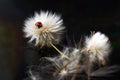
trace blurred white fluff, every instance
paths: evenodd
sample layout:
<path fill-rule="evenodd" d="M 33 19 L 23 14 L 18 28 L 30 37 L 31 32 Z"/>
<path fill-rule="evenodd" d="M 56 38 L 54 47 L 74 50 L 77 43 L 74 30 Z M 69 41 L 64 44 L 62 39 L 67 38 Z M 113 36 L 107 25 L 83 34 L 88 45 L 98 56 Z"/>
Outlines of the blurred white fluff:
<path fill-rule="evenodd" d="M 85 49 L 87 52 L 89 56 L 90 60 L 90 61 L 95 62 L 97 59 L 101 64 L 105 64 L 106 61 L 105 61 L 107 58 L 109 54 L 108 54 L 111 50 L 110 51 L 110 46 L 108 37 L 103 34 L 100 32 L 96 32 L 96 33 L 90 36 L 91 37 L 86 37 L 85 44 Z"/>
<path fill-rule="evenodd" d="M 29 71 L 28 75 L 29 73 L 29 78 L 27 79 L 24 80 L 44 80 L 38 75 L 40 74 L 33 74 L 33 73 L 30 69 Z"/>
<path fill-rule="evenodd" d="M 112 66 L 108 66 L 100 68 L 97 70 L 91 73 L 91 77 L 105 77 L 110 76 L 108 77 L 113 76 L 115 75 L 112 73 L 116 73 L 120 71 L 120 66 L 114 65 Z"/>
<path fill-rule="evenodd" d="M 58 68 L 59 73 L 56 75 L 59 75 L 60 79 L 62 79 L 66 76 L 69 76 L 69 74 L 77 73 L 79 68 L 80 68 L 79 62 L 80 60 L 81 54 L 80 56 L 80 51 L 78 49 L 74 48 L 68 48 L 68 47 L 64 49 L 63 52 L 64 54 L 70 58 L 70 61 L 61 56 L 62 55 L 52 58 L 45 58 L 51 61 L 55 64 L 56 68 L 57 70 Z"/>
<path fill-rule="evenodd" d="M 47 11 L 46 12 L 42 11 L 39 13 L 35 13 L 35 14 L 34 16 L 29 18 L 25 20 L 24 27 L 23 31 L 25 32 L 25 37 L 30 37 L 30 41 L 28 42 L 31 42 L 35 40 L 35 45 L 39 45 L 43 46 L 45 45 L 49 46 L 49 42 L 53 43 L 54 44 L 60 43 L 58 42 L 61 40 L 61 36 L 63 32 L 63 31 L 65 28 L 63 25 L 63 20 L 60 18 L 62 17 L 54 13 Z"/>

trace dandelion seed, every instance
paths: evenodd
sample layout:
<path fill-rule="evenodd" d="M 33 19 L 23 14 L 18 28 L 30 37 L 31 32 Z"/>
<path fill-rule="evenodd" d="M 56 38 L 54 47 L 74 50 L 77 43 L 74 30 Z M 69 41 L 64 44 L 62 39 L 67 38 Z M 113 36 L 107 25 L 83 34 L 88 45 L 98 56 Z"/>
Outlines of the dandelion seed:
<path fill-rule="evenodd" d="M 109 54 L 108 54 L 111 50 L 110 51 L 110 46 L 108 37 L 103 34 L 100 32 L 96 32 L 96 33 L 90 36 L 91 37 L 86 37 L 85 44 L 85 50 L 89 56 L 90 61 L 92 62 L 96 62 L 97 59 L 101 64 L 105 64 L 106 62 L 106 60 Z"/>
<path fill-rule="evenodd" d="M 31 80 L 41 80 L 38 75 L 33 75 L 32 71 L 30 69 L 29 71 L 29 75 Z"/>
<path fill-rule="evenodd" d="M 65 70 L 62 70 L 60 73 L 60 75 L 65 76 L 69 73 Z"/>
<path fill-rule="evenodd" d="M 80 53 L 78 49 L 74 48 L 65 48 L 63 51 L 63 53 L 69 57 L 71 59 L 69 61 L 62 57 L 61 55 L 53 58 L 45 58 L 48 60 L 54 63 L 56 67 L 57 71 L 56 69 L 56 73 L 55 71 L 53 75 L 55 76 L 59 75 L 60 77 L 60 79 L 66 77 L 64 76 L 69 76 L 69 74 L 76 73 L 76 72 L 79 68 Z"/>

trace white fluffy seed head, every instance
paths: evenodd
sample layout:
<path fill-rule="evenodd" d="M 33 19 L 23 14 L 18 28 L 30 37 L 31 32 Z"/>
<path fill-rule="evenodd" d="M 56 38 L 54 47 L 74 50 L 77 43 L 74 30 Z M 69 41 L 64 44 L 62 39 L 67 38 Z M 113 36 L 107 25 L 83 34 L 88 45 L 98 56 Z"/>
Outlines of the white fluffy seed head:
<path fill-rule="evenodd" d="M 103 34 L 100 32 L 96 32 L 96 33 L 89 37 L 86 37 L 85 44 L 85 49 L 89 55 L 90 59 L 90 61 L 94 62 L 94 60 L 95 62 L 97 58 L 102 64 L 105 64 L 105 60 L 108 56 L 108 54 L 111 50 L 110 51 L 110 46 L 108 37 Z"/>
<path fill-rule="evenodd" d="M 46 45 L 49 46 L 49 42 L 54 43 L 52 44 L 56 44 L 59 43 L 61 39 L 61 35 L 63 34 L 63 30 L 66 28 L 63 26 L 63 19 L 62 21 L 61 16 L 54 13 L 53 13 L 46 11 L 47 12 L 42 11 L 39 13 L 35 13 L 34 16 L 29 18 L 25 20 L 24 27 L 23 31 L 25 32 L 25 37 L 30 38 L 30 41 L 28 42 L 31 42 L 35 40 L 35 45 L 39 45 L 42 46 Z"/>

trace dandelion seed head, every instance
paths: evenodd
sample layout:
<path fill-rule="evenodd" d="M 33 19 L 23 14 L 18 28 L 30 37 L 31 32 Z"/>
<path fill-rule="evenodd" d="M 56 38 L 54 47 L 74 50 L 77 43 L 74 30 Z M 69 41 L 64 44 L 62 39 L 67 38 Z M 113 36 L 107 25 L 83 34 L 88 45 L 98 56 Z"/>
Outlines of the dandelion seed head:
<path fill-rule="evenodd" d="M 110 46 L 108 37 L 100 32 L 96 32 L 96 33 L 89 37 L 86 37 L 85 44 L 85 49 L 86 51 L 89 55 L 91 61 L 96 61 L 97 57 L 99 59 L 97 60 L 104 62 L 106 57 L 107 57 L 109 52 L 110 52 Z"/>
<path fill-rule="evenodd" d="M 62 21 L 61 16 L 51 12 L 47 11 L 46 12 L 42 11 L 39 13 L 36 12 L 33 17 L 31 17 L 25 20 L 24 27 L 23 31 L 25 32 L 25 37 L 30 38 L 29 42 L 31 42 L 35 40 L 35 45 L 39 45 L 43 46 L 45 45 L 49 46 L 49 42 L 56 44 L 60 42 L 61 38 L 61 34 L 62 35 L 65 28 L 63 25 L 63 19 Z"/>

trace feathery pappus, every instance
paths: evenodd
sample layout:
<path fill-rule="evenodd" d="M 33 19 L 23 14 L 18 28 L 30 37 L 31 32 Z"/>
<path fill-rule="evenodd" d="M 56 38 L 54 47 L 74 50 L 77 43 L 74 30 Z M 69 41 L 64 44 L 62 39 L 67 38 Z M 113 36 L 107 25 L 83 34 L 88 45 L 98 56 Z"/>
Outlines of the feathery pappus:
<path fill-rule="evenodd" d="M 24 30 L 25 36 L 25 37 L 30 38 L 29 42 L 31 42 L 35 40 L 35 45 L 40 45 L 42 47 L 46 45 L 48 46 L 50 45 L 49 42 L 53 43 L 51 44 L 56 44 L 60 42 L 61 38 L 61 36 L 63 33 L 65 28 L 63 24 L 63 19 L 62 21 L 61 16 L 51 12 L 47 11 L 46 12 L 42 11 L 39 13 L 36 12 L 33 17 L 29 17 L 29 18 L 25 20 L 24 27 L 23 32 Z"/>
<path fill-rule="evenodd" d="M 96 62 L 97 59 L 101 64 L 105 64 L 106 62 L 106 58 L 108 57 L 109 53 L 111 50 L 109 41 L 108 37 L 100 32 L 97 32 L 93 34 L 89 37 L 86 37 L 85 42 L 85 51 L 88 55 L 91 62 Z"/>
<path fill-rule="evenodd" d="M 81 58 L 80 51 L 76 48 L 72 48 L 66 47 L 63 51 L 64 54 L 70 58 L 70 60 L 69 61 L 62 56 L 60 55 L 61 56 L 52 57 L 54 58 L 46 57 L 46 59 L 54 63 L 57 70 L 56 69 L 56 73 L 55 71 L 53 75 L 55 76 L 59 76 L 60 79 L 58 80 L 60 80 L 66 77 L 67 76 L 69 76 L 71 74 L 78 73 L 80 66 L 79 67 L 80 56 Z"/>
<path fill-rule="evenodd" d="M 29 70 L 29 76 L 28 80 L 44 80 L 38 75 L 40 74 L 33 74 L 32 70 Z"/>

